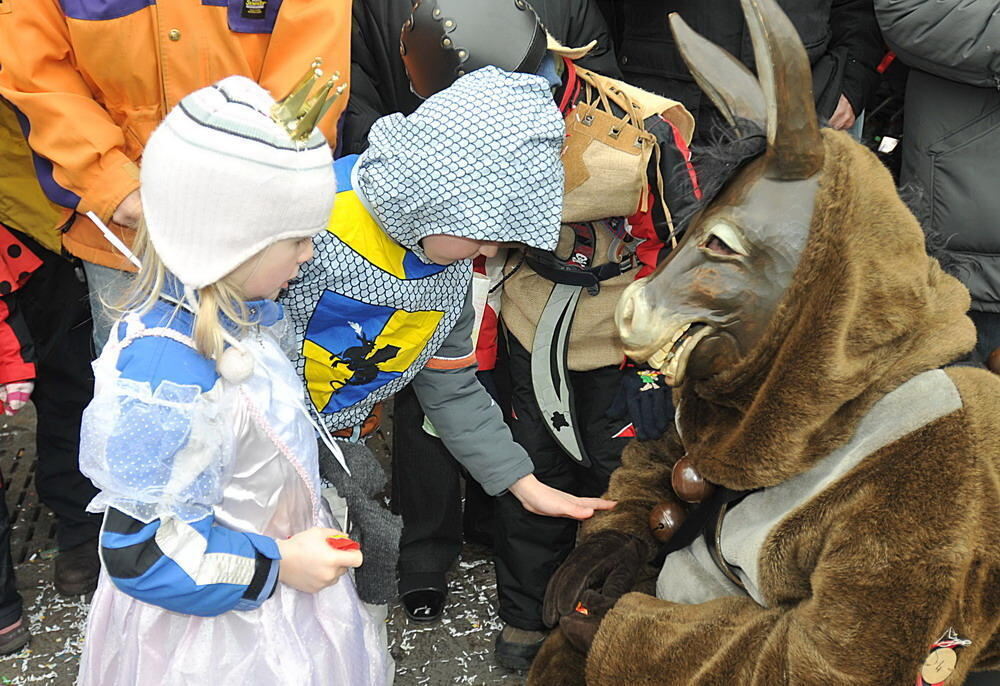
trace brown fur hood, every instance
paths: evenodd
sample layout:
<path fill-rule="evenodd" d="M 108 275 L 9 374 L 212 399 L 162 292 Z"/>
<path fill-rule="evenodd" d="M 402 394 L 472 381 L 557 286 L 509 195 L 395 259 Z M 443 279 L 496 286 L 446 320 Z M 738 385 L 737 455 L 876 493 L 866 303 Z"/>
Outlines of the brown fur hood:
<path fill-rule="evenodd" d="M 973 347 L 976 333 L 966 314 L 970 301 L 967 290 L 926 254 L 923 231 L 897 195 L 890 175 L 874 155 L 842 133 L 826 129 L 823 134 L 826 151 L 808 242 L 792 283 L 759 345 L 737 366 L 705 382 L 688 381 L 679 390 L 680 411 L 679 428 L 687 452 L 706 479 L 734 489 L 750 489 L 775 485 L 805 470 L 850 438 L 857 422 L 878 399 L 918 373 L 950 363 Z"/>

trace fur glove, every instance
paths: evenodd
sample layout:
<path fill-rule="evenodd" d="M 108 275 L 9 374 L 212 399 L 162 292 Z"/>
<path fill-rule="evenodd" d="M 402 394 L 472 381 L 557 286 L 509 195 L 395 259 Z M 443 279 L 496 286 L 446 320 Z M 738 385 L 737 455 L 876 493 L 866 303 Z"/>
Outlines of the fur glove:
<path fill-rule="evenodd" d="M 577 650 L 585 655 L 589 652 L 601 622 L 605 615 L 610 611 L 617 601 L 617 597 L 613 598 L 593 590 L 588 590 L 583 595 L 575 611 L 561 618 L 559 625 L 568 642 Z"/>
<path fill-rule="evenodd" d="M 551 628 L 559 623 L 560 619 L 574 613 L 577 604 L 588 590 L 596 590 L 614 603 L 619 597 L 632 589 L 648 555 L 647 545 L 636 537 L 616 531 L 600 531 L 583 540 L 571 553 L 551 578 L 547 587 L 543 607 L 543 622 Z"/>

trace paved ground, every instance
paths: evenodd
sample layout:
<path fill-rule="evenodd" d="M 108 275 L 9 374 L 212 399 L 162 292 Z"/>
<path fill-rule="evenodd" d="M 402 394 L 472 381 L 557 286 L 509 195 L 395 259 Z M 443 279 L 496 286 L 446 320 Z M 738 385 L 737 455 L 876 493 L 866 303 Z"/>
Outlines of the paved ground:
<path fill-rule="evenodd" d="M 8 502 L 15 520 L 12 545 L 18 581 L 33 635 L 29 648 L 0 660 L 0 685 L 44 684 L 52 686 L 69 686 L 73 684 L 83 640 L 82 632 L 87 610 L 87 598 L 67 599 L 56 594 L 51 582 L 54 547 L 52 514 L 38 502 L 33 483 L 34 466 L 33 413 L 30 408 L 16 419 L 0 418 L 0 469 L 8 481 Z M 397 686 L 452 684 L 501 684 L 508 686 L 523 684 L 523 676 L 498 667 L 492 663 L 492 640 L 500 625 L 495 618 L 495 581 L 488 549 L 468 545 L 451 577 L 449 605 L 441 621 L 428 625 L 409 624 L 398 605 L 391 610 L 389 628 L 391 651 L 397 662 Z M 385 436 L 378 447 L 384 455 Z"/>

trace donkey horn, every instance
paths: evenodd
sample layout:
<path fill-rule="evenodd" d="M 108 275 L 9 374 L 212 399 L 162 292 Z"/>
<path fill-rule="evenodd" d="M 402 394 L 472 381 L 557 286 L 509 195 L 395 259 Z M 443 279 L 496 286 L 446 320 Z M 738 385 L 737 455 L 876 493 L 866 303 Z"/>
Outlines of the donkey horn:
<path fill-rule="evenodd" d="M 679 14 L 670 12 L 669 21 L 679 51 L 694 79 L 723 115 L 730 125 L 735 127 L 740 135 L 745 135 L 749 132 L 740 130 L 740 120 L 753 121 L 762 131 L 766 126 L 767 112 L 763 92 L 756 78 L 745 65 L 721 48 L 691 29 Z"/>
<path fill-rule="evenodd" d="M 823 166 L 824 149 L 814 105 L 810 64 L 806 53 L 796 29 L 774 0 L 740 0 L 753 43 L 758 76 L 767 106 L 768 167 L 767 175 L 772 178 L 791 180 L 809 178 Z"/>

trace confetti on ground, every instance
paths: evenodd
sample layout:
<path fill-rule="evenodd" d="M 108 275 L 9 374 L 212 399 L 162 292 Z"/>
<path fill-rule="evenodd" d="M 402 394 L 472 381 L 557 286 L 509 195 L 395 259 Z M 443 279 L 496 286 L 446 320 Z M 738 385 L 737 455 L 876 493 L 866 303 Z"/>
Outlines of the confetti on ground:
<path fill-rule="evenodd" d="M 390 648 L 396 661 L 397 673 L 396 686 L 456 684 L 482 685 L 487 684 L 519 685 L 524 683 L 524 675 L 497 666 L 493 660 L 493 642 L 502 625 L 495 613 L 496 601 L 495 579 L 489 549 L 467 544 L 449 580 L 449 595 L 445 613 L 440 621 L 424 625 L 408 622 L 401 606 L 394 606 L 390 614 L 389 633 Z"/>

